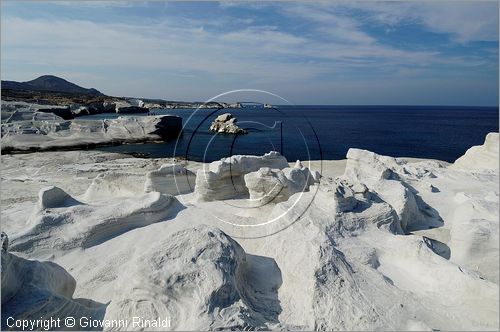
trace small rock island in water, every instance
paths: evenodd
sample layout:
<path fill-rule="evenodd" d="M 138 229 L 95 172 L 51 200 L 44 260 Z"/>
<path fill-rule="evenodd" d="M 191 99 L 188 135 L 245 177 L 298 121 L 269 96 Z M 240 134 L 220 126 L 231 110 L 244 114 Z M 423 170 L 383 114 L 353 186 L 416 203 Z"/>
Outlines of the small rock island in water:
<path fill-rule="evenodd" d="M 210 131 L 218 133 L 237 134 L 247 134 L 248 132 L 240 127 L 236 124 L 237 120 L 232 114 L 228 113 L 223 114 L 218 116 L 213 122 L 210 127 Z"/>

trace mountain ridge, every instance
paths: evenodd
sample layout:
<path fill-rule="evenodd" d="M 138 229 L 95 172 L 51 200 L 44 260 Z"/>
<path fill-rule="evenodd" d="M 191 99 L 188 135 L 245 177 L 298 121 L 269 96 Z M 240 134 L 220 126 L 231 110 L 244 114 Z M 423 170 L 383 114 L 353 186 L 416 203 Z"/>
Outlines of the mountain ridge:
<path fill-rule="evenodd" d="M 48 91 L 69 93 L 90 95 L 95 96 L 103 96 L 104 94 L 94 88 L 84 88 L 78 85 L 68 81 L 62 78 L 52 75 L 43 75 L 39 77 L 30 81 L 22 82 L 2 80 L 1 85 L 2 90 L 5 89 L 17 90 L 36 91 Z"/>

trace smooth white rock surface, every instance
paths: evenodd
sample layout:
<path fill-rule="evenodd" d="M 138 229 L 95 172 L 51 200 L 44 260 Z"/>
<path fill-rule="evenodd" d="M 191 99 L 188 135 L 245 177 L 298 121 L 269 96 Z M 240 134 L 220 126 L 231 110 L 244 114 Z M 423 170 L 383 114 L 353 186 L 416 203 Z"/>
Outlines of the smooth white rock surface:
<path fill-rule="evenodd" d="M 288 167 L 286 159 L 277 152 L 273 151 L 261 156 L 246 156 L 238 155 L 212 162 L 206 166 L 198 170 L 196 178 L 195 194 L 199 201 L 209 201 L 235 198 L 248 195 L 248 190 L 245 185 L 244 180 L 244 175 L 258 170 L 262 167 L 267 167 L 281 169 Z"/>
<path fill-rule="evenodd" d="M 161 140 L 163 136 L 176 136 L 182 127 L 182 120 L 177 117 L 169 116 L 122 116 L 115 119 L 91 120 L 65 120 L 51 113 L 42 113 L 30 108 L 17 108 L 2 115 L 2 148 L 6 150 L 45 150 L 75 147 L 100 144 L 125 143 Z"/>
<path fill-rule="evenodd" d="M 148 174 L 177 162 L 172 160 L 129 158 L 123 155 L 92 152 L 71 152 L 2 156 L 2 225 L 9 237 L 9 255 L 51 261 L 59 266 L 53 280 L 71 280 L 64 274 L 69 272 L 76 282 L 74 292 L 65 292 L 65 301 L 83 298 L 87 308 L 71 303 L 73 316 L 88 314 L 89 306 L 95 315 L 110 318 L 139 315 L 151 318 L 170 319 L 170 329 L 225 329 L 422 330 L 499 330 L 498 226 L 499 216 L 498 169 L 471 160 L 459 166 L 437 161 L 386 157 L 360 150 L 350 150 L 344 173 L 337 162 L 308 163 L 309 169 L 323 171 L 320 181 L 278 203 L 271 201 L 257 208 L 251 208 L 245 176 L 264 167 L 280 170 L 285 178 L 289 164 L 276 152 L 263 156 L 237 156 L 209 164 L 185 162 L 180 170 L 197 171 L 195 192 L 173 196 L 156 191 L 145 192 Z M 102 186 L 117 196 L 85 194 L 96 178 L 113 180 Z M 32 307 L 19 291 L 22 287 L 12 283 L 7 294 L 19 294 L 16 311 L 27 312 Z M 47 279 L 38 275 L 21 285 L 35 284 L 57 295 L 62 291 L 46 286 Z M 59 188 L 70 197 L 54 189 L 45 189 L 41 197 L 55 197 L 48 205 L 39 203 L 39 190 L 51 185 Z M 231 177 L 236 178 L 241 192 L 230 191 Z M 166 180 L 160 187 L 167 192 L 176 188 Z M 134 179 L 133 184 L 118 186 L 126 178 Z M 465 159 L 483 155 L 468 152 Z M 104 312 L 99 310 L 102 303 L 109 303 Z M 2 317 L 6 307 L 2 298 Z"/>

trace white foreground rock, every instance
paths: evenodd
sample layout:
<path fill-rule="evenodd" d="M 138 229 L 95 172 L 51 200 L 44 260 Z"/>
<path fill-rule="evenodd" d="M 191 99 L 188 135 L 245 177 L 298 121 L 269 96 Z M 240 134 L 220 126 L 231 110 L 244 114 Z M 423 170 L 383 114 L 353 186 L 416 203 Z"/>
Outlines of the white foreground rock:
<path fill-rule="evenodd" d="M 412 185 L 414 181 L 421 183 L 436 176 L 433 173 L 445 165 L 439 162 L 425 161 L 418 163 L 409 164 L 405 161 L 385 156 L 381 156 L 369 151 L 356 149 L 349 149 L 347 156 L 347 162 L 344 177 L 360 181 L 381 198 L 393 207 L 400 221 L 401 227 L 404 231 L 408 232 L 422 228 L 437 227 L 442 226 L 442 221 L 438 214 L 422 200 L 417 191 Z"/>
<path fill-rule="evenodd" d="M 308 169 L 303 167 L 298 160 L 296 166 L 292 168 L 274 169 L 267 167 L 260 168 L 258 171 L 249 173 L 244 176 L 245 185 L 249 191 L 250 198 L 258 206 L 272 202 L 277 203 L 288 200 L 291 195 L 300 192 L 308 191 L 310 186 L 317 181 Z"/>
<path fill-rule="evenodd" d="M 27 221 L 23 230 L 11 241 L 10 248 L 15 251 L 29 251 L 35 248 L 48 250 L 55 249 L 68 249 L 80 247 L 89 248 L 132 229 L 145 226 L 166 219 L 176 211 L 176 200 L 172 196 L 155 192 L 147 193 L 128 198 L 106 198 L 107 204 L 87 204 L 71 197 L 58 187 L 49 187 L 41 190 L 38 202 Z"/>
<path fill-rule="evenodd" d="M 304 166 L 290 167 L 284 158 L 275 152 L 262 156 L 236 156 L 206 165 L 191 162 L 172 168 L 172 161 L 136 159 L 96 153 L 61 153 L 57 168 L 41 155 L 6 156 L 2 184 L 2 201 L 3 228 L 9 236 L 9 254 L 35 259 L 50 260 L 64 269 L 53 278 L 36 277 L 22 284 L 38 284 L 50 294 L 63 294 L 72 311 L 57 311 L 58 316 L 92 314 L 102 319 L 131 319 L 135 316 L 168 321 L 168 326 L 144 328 L 162 330 L 223 329 L 376 330 L 495 330 L 499 329 L 498 221 L 499 215 L 498 170 L 491 167 L 474 167 L 481 163 L 457 161 L 456 166 L 432 160 L 416 161 L 380 156 L 367 151 L 351 149 L 348 154 L 345 173 L 326 176 L 290 192 L 257 208 L 250 204 L 252 192 L 261 199 L 274 192 L 275 185 L 303 184 Z M 2 318 L 12 310 L 28 313 L 34 306 L 10 283 L 8 307 L 2 302 Z M 197 170 L 195 191 L 171 197 L 175 184 L 170 181 L 173 175 Z M 77 281 L 74 293 L 45 286 L 48 280 L 61 280 L 61 285 L 71 284 L 65 270 Z M 115 329 L 136 330 L 145 326 L 130 326 Z M 49 185 L 61 187 L 44 189 L 38 198 L 38 190 Z M 488 138 L 488 146 L 499 145 Z M 82 308 L 77 298 L 86 299 Z M 468 159 L 479 154 L 467 152 Z M 485 147 L 473 150 L 495 151 Z M 156 175 L 168 178 L 157 181 Z M 234 182 L 240 191 L 232 190 Z M 101 303 L 109 303 L 103 311 Z"/>
<path fill-rule="evenodd" d="M 2 273 L 1 278 L 2 330 L 48 330 L 48 325 L 43 322 L 51 319 L 63 321 L 68 316 L 73 317 L 77 322 L 86 317 L 103 318 L 106 306 L 88 299 L 78 298 L 73 298 L 76 285 L 75 279 L 62 267 L 51 262 L 41 262 L 22 258 L 2 250 L 1 255 L 1 263 Z M 15 320 L 23 322 L 28 325 L 16 325 Z M 62 323 L 57 329 L 64 330 Z"/>
<path fill-rule="evenodd" d="M 249 173 L 257 171 L 262 167 L 268 167 L 278 169 L 282 169 L 288 167 L 286 159 L 277 152 L 273 151 L 262 156 L 242 156 L 238 155 L 216 161 L 209 164 L 208 167 L 204 167 L 197 171 L 195 191 L 196 197 L 201 201 L 208 201 L 234 198 L 248 195 L 248 191 L 244 181 L 244 176 Z"/>
<path fill-rule="evenodd" d="M 181 194 L 185 194 L 193 191 L 196 177 L 194 173 L 183 166 L 178 164 L 163 164 L 158 170 L 149 172 L 146 175 L 146 179 L 144 185 L 145 192 L 157 191 L 160 192 L 174 195 Z"/>
<path fill-rule="evenodd" d="M 173 329 L 177 330 L 230 329 L 244 330 L 251 327 L 265 327 L 266 316 L 276 315 L 271 306 L 262 312 L 256 312 L 254 306 L 265 306 L 266 300 L 247 278 L 253 272 L 243 249 L 233 240 L 218 229 L 202 225 L 180 231 L 137 256 L 135 260 L 128 262 L 115 284 L 116 294 L 106 312 L 105 319 L 116 320 L 128 317 L 140 316 L 147 320 L 168 319 L 167 326 L 159 327 L 153 330 Z M 132 330 L 142 330 L 141 326 L 134 326 Z"/>

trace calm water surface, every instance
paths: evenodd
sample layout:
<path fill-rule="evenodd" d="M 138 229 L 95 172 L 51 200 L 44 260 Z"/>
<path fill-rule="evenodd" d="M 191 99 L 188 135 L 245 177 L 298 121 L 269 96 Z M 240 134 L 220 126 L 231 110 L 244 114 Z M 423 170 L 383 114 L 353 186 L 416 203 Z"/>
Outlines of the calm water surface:
<path fill-rule="evenodd" d="M 155 110 L 155 114 L 169 114 L 181 116 L 185 127 L 183 134 L 177 141 L 104 147 L 98 149 L 111 152 L 139 152 L 146 153 L 153 157 L 187 156 L 191 160 L 210 162 L 233 154 L 262 154 L 272 150 L 282 151 L 289 161 L 313 159 L 344 159 L 347 151 L 351 147 L 366 149 L 380 154 L 401 157 L 433 158 L 452 162 L 473 145 L 482 144 L 487 132 L 498 132 L 499 115 L 497 107 L 385 106 L 279 106 L 274 109 L 252 108 L 214 110 L 210 109 L 195 110 L 191 109 L 175 109 Z M 232 113 L 238 120 L 239 125 L 250 132 L 246 135 L 215 135 L 207 130 L 216 116 L 227 112 Z M 115 114 L 101 114 L 85 118 L 114 118 Z"/>

